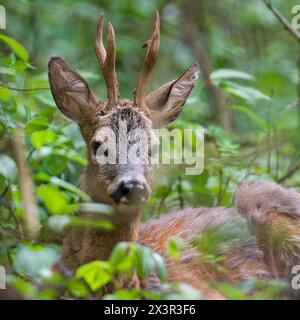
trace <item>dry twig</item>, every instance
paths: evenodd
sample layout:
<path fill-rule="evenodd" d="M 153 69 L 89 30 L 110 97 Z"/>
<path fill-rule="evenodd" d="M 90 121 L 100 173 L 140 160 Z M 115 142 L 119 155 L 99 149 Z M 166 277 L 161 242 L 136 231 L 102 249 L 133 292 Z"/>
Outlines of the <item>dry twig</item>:
<path fill-rule="evenodd" d="M 36 203 L 34 196 L 34 186 L 30 174 L 29 168 L 26 159 L 26 153 L 25 148 L 24 141 L 21 129 L 17 129 L 16 133 L 13 139 L 13 144 L 18 171 L 19 184 L 22 201 L 25 219 L 25 223 L 27 232 L 29 237 L 33 239 L 37 238 L 40 228 L 40 224 L 38 218 Z"/>

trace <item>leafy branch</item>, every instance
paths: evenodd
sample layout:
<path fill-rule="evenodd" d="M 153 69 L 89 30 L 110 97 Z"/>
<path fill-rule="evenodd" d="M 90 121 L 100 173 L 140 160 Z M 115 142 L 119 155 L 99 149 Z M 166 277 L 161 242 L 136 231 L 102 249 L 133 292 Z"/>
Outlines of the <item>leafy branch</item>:
<path fill-rule="evenodd" d="M 0 87 L 2 87 L 13 91 L 24 92 L 36 91 L 43 90 L 50 90 L 50 88 L 49 87 L 33 88 L 18 88 L 12 87 L 2 83 L 1 81 L 0 83 Z"/>

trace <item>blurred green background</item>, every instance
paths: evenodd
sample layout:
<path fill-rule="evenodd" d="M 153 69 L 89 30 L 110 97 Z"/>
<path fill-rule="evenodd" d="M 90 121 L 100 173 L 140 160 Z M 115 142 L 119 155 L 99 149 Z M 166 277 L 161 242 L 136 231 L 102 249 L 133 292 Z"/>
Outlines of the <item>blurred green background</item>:
<path fill-rule="evenodd" d="M 105 23 L 110 20 L 115 28 L 117 44 L 117 71 L 122 98 L 131 98 L 144 57 L 144 52 L 141 46 L 150 34 L 154 10 L 158 9 L 161 16 L 161 49 L 150 87 L 155 88 L 161 84 L 177 77 L 191 64 L 198 60 L 201 68 L 201 77 L 188 100 L 180 117 L 169 127 L 190 128 L 205 128 L 205 171 L 199 176 L 186 176 L 184 172 L 171 168 L 159 176 L 156 187 L 144 213 L 144 219 L 188 206 L 231 206 L 234 191 L 237 185 L 246 179 L 251 180 L 258 179 L 276 181 L 300 191 L 300 161 L 299 157 L 300 109 L 298 100 L 300 47 L 295 39 L 283 28 L 261 0 L 244 1 L 234 0 L 212 1 L 203 0 L 169 1 L 163 0 L 115 1 L 77 0 L 48 1 L 36 0 L 10 0 L 0 2 L 6 9 L 7 28 L 0 33 L 0 212 L 0 264 L 9 265 L 13 275 L 10 281 L 28 296 L 40 297 L 35 285 L 24 279 L 31 276 L 24 271 L 29 266 L 22 259 L 25 250 L 38 251 L 49 250 L 44 254 L 45 266 L 53 262 L 59 251 L 59 220 L 53 218 L 67 214 L 71 217 L 77 209 L 76 204 L 84 195 L 75 187 L 85 163 L 85 148 L 75 124 L 65 119 L 57 110 L 48 88 L 47 73 L 47 63 L 50 57 L 56 55 L 61 56 L 84 76 L 96 94 L 105 99 L 106 92 L 104 81 L 94 51 L 93 44 L 98 16 L 103 11 L 105 15 Z M 10 141 L 17 126 L 21 126 L 25 132 L 28 161 L 33 178 L 39 218 L 42 225 L 41 242 L 32 244 L 23 233 L 24 216 L 18 184 L 16 163 Z M 290 22 L 293 17 L 291 10 L 297 1 L 289 0 L 273 0 L 274 4 Z M 46 298 L 56 297 L 54 293 L 45 293 Z"/>

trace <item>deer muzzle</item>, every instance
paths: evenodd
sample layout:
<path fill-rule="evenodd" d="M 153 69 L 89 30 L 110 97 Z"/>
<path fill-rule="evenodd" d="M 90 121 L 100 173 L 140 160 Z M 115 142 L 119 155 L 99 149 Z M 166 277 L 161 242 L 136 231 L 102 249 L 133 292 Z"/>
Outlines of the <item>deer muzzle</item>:
<path fill-rule="evenodd" d="M 141 181 L 137 180 L 132 180 L 126 181 L 122 180 L 118 185 L 116 189 L 111 193 L 111 196 L 117 204 L 120 204 L 132 206 L 140 206 L 144 204 L 146 202 L 150 195 L 150 193 L 146 185 L 146 184 Z"/>

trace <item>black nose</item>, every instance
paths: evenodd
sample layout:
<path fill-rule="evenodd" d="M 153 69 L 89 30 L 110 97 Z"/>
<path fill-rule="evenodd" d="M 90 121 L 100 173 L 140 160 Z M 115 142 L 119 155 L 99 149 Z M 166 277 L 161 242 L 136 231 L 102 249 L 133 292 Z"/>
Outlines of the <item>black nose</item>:
<path fill-rule="evenodd" d="M 133 204 L 140 204 L 146 201 L 149 195 L 146 188 L 144 184 L 138 181 L 132 180 L 134 181 L 130 181 L 126 182 L 122 181 L 118 186 L 116 190 L 111 194 L 112 198 L 118 203 L 121 202 Z"/>

